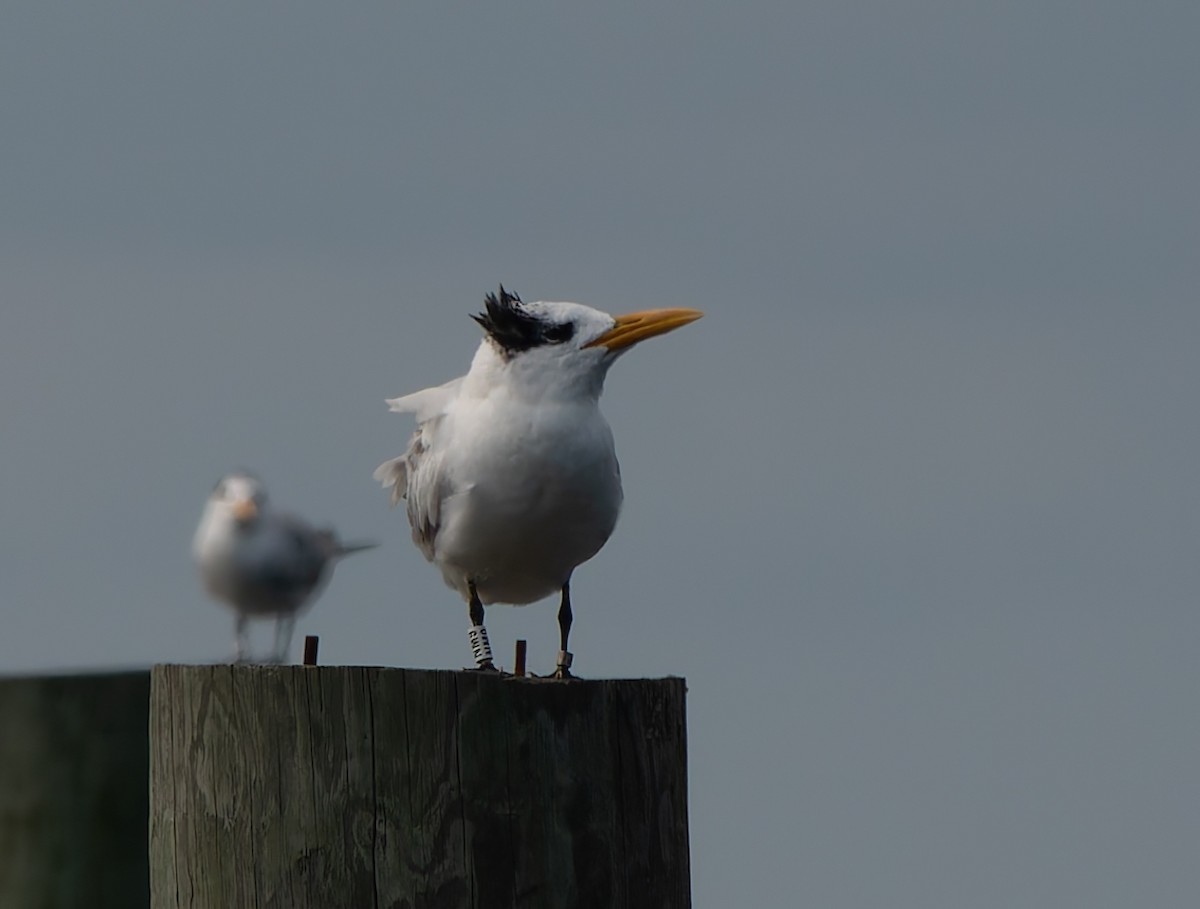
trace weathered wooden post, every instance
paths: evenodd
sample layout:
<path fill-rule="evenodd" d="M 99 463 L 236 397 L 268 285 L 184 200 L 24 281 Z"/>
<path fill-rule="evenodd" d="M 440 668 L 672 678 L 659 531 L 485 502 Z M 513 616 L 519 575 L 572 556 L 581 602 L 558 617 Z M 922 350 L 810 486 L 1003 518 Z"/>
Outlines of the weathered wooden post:
<path fill-rule="evenodd" d="M 74 909 L 78 907 L 133 909 L 149 906 L 147 847 L 149 741 L 147 731 L 150 672 L 139 672 L 0 679 L 0 907 L 19 909 Z"/>
<path fill-rule="evenodd" d="M 151 888 L 153 909 L 265 907 L 452 909 L 690 906 L 687 816 L 685 685 L 682 679 L 554 682 L 462 672 L 343 667 L 160 666 L 153 670 L 151 701 Z"/>

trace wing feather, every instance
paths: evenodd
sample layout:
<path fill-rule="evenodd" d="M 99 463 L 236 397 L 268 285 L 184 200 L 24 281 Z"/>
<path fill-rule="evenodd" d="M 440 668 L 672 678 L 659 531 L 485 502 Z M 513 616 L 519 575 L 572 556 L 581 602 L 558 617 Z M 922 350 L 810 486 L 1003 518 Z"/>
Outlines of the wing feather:
<path fill-rule="evenodd" d="M 330 556 L 320 537 L 306 522 L 290 514 L 276 513 L 271 516 L 271 542 L 255 563 L 247 565 L 248 579 L 257 586 L 272 590 L 280 596 L 297 601 L 308 594 L 320 579 Z"/>
<path fill-rule="evenodd" d="M 457 394 L 463 378 L 459 377 L 443 385 L 429 388 L 408 395 L 386 400 L 391 412 L 415 414 L 418 425 L 446 412 Z"/>
<path fill-rule="evenodd" d="M 446 494 L 446 485 L 433 441 L 441 430 L 462 381 L 460 377 L 446 384 L 387 401 L 391 412 L 416 414 L 418 424 L 405 453 L 380 465 L 374 473 L 374 478 L 390 491 L 393 506 L 404 499 L 414 542 L 429 561 L 433 559 L 434 543 L 440 523 L 442 503 Z"/>

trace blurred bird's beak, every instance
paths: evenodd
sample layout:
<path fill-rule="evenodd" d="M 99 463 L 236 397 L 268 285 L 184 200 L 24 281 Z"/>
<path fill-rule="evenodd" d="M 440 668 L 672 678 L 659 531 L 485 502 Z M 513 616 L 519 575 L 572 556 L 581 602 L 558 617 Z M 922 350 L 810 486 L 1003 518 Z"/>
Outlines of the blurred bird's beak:
<path fill-rule="evenodd" d="M 603 346 L 612 351 L 619 351 L 643 340 L 675 330 L 702 317 L 703 313 L 697 310 L 682 308 L 671 308 L 642 311 L 623 315 L 616 317 L 614 327 L 597 338 L 587 343 L 583 347 Z"/>
<path fill-rule="evenodd" d="M 258 513 L 258 508 L 253 499 L 248 498 L 238 500 L 233 506 L 231 511 L 238 522 L 247 523 L 255 519 Z"/>

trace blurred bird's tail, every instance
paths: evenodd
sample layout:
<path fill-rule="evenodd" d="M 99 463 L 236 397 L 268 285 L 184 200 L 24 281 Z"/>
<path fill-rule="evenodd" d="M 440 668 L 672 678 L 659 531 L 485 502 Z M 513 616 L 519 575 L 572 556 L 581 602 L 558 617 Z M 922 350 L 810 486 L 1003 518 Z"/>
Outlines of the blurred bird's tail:
<path fill-rule="evenodd" d="M 359 552 L 376 548 L 381 544 L 374 542 L 364 542 L 344 543 L 340 542 L 335 545 L 334 556 L 339 558 Z"/>
<path fill-rule="evenodd" d="M 327 559 L 339 559 L 348 555 L 378 547 L 379 543 L 366 541 L 347 543 L 340 540 L 332 529 L 324 529 L 317 532 L 322 549 Z"/>

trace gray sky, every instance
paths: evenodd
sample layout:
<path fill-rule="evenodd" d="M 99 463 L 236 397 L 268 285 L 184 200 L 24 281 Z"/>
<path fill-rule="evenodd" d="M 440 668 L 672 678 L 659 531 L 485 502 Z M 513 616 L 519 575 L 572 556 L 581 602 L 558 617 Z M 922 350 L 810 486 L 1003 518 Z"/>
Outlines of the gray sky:
<path fill-rule="evenodd" d="M 447 380 L 465 370 L 480 333 L 467 317 L 500 280 L 529 299 L 575 299 L 610 311 L 695 305 L 707 319 L 635 351 L 613 368 L 605 400 L 626 475 L 626 512 L 610 545 L 575 576 L 575 665 L 589 676 L 685 675 L 689 682 L 693 883 L 697 907 L 1181 907 L 1200 903 L 1200 737 L 1198 432 L 1200 237 L 1200 7 L 1170 2 L 611 4 L 567 12 L 560 4 L 436 5 L 418 13 L 387 4 L 16 3 L 0 11 L 0 493 L 0 672 L 218 659 L 230 651 L 232 622 L 196 585 L 187 550 L 203 498 L 228 468 L 255 468 L 280 504 L 386 546 L 343 565 L 299 632 L 322 635 L 322 661 L 449 668 L 468 661 L 465 609 L 409 543 L 406 522 L 369 478 L 375 464 L 401 451 L 412 423 L 387 413 L 382 399 Z M 496 651 L 527 637 L 534 670 L 549 670 L 556 649 L 554 604 L 488 611 Z"/>

